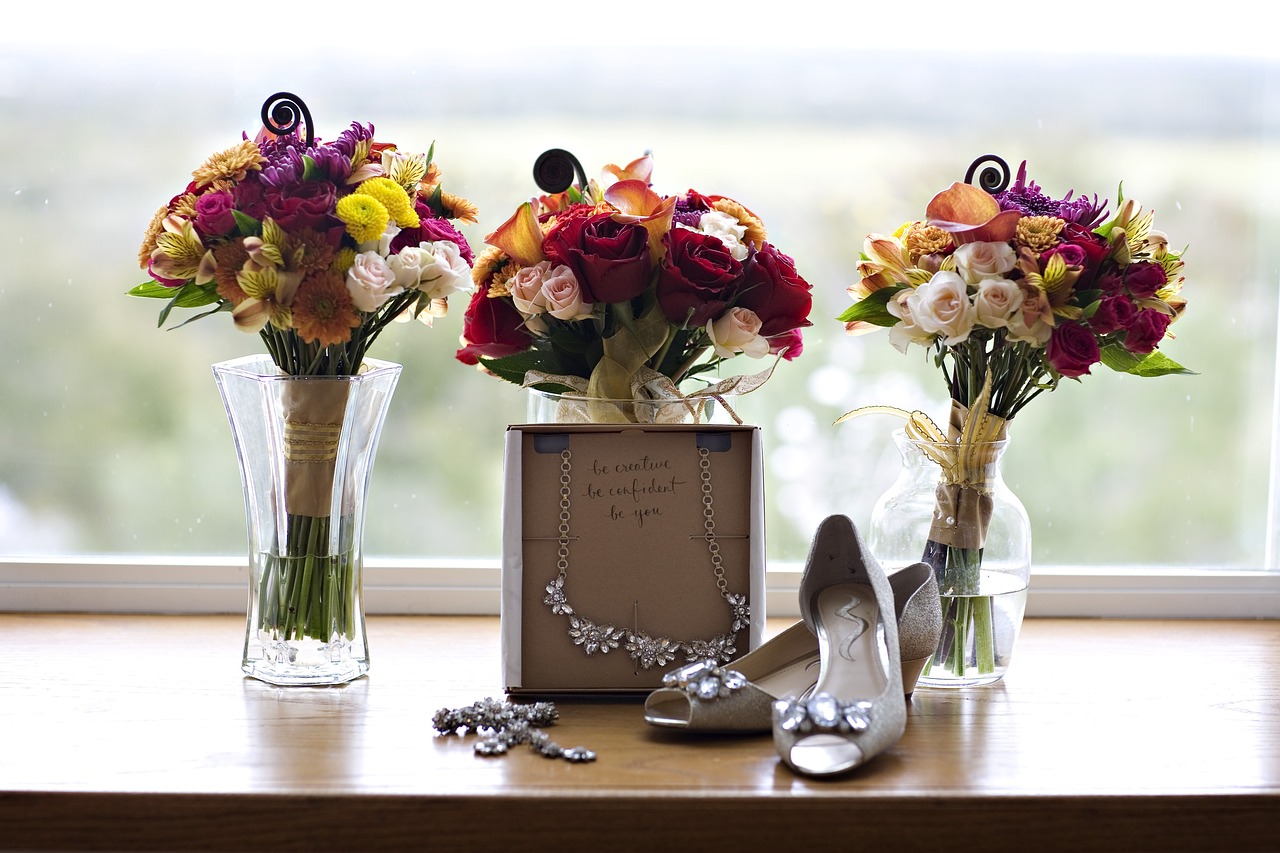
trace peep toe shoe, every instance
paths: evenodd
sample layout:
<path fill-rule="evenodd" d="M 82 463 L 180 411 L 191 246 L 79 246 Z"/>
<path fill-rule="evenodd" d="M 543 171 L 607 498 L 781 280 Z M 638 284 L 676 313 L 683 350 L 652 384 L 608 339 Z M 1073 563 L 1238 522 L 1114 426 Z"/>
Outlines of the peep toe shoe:
<path fill-rule="evenodd" d="M 788 768 L 805 776 L 823 777 L 845 773 L 865 763 L 897 742 L 905 731 L 906 715 L 897 621 L 893 617 L 893 590 L 882 568 L 866 548 L 851 520 L 838 514 L 824 519 L 816 534 L 800 587 L 800 606 L 804 621 L 819 639 L 820 673 L 810 695 L 783 697 L 773 704 L 773 737 L 779 755 Z"/>
<path fill-rule="evenodd" d="M 694 663 L 665 674 L 663 687 L 649 694 L 645 704 L 645 721 L 654 726 L 705 733 L 765 733 L 771 730 L 773 701 L 782 696 L 809 694 L 818 678 L 820 663 L 818 638 L 807 623 L 801 620 L 734 662 L 720 666 L 710 662 Z M 901 569 L 889 578 L 900 639 L 904 692 L 909 697 L 919 676 L 938 643 L 942 627 L 938 590 L 933 570 L 923 562 Z"/>

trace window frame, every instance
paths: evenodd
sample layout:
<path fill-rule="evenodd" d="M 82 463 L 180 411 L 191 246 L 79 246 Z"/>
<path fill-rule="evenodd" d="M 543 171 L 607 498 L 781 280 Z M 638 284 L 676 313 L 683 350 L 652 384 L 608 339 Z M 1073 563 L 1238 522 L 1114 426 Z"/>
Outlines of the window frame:
<path fill-rule="evenodd" d="M 0 611 L 23 612 L 154 613 L 244 613 L 248 571 L 245 560 L 234 558 L 125 557 L 0 558 Z M 1166 567 L 1095 567 L 1055 566 L 1033 569 L 1027 608 L 1028 617 L 1280 619 L 1280 573 L 1264 570 L 1224 570 Z M 366 559 L 365 574 L 366 613 L 373 614 L 448 615 L 498 615 L 501 577 L 499 560 Z M 773 618 L 798 618 L 798 587 L 803 565 L 775 560 L 769 567 L 766 582 L 766 613 Z"/>

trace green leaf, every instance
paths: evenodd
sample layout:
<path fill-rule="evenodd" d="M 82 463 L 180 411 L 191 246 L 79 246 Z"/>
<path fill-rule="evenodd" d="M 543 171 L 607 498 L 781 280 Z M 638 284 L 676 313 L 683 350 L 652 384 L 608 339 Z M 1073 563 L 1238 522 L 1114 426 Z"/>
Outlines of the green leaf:
<path fill-rule="evenodd" d="M 495 358 L 480 357 L 480 361 L 483 366 L 500 378 L 516 385 L 523 385 L 526 373 L 531 370 L 549 374 L 562 374 L 566 372 L 553 352 L 532 349 L 506 356 Z M 561 386 L 539 385 L 540 390 L 561 390 Z"/>
<path fill-rule="evenodd" d="M 212 284 L 206 287 L 189 282 L 178 289 L 176 293 L 167 305 L 160 311 L 158 326 L 163 326 L 170 312 L 175 308 L 193 308 L 211 304 L 221 300 Z"/>
<path fill-rule="evenodd" d="M 304 154 L 302 157 L 304 164 L 303 181 L 316 179 L 318 174 L 318 170 L 315 162 L 313 158 Z"/>
<path fill-rule="evenodd" d="M 221 312 L 233 310 L 230 302 L 223 302 L 213 309 L 193 316 L 175 326 L 171 326 L 169 330 L 177 329 L 204 318 Z"/>
<path fill-rule="evenodd" d="M 1112 343 L 1103 347 L 1101 352 L 1103 364 L 1115 371 L 1141 377 L 1157 377 L 1167 375 L 1199 375 L 1195 372 L 1187 369 L 1157 350 L 1143 356 L 1137 355 L 1128 351 L 1119 343 Z"/>
<path fill-rule="evenodd" d="M 900 318 L 894 316 L 887 309 L 887 302 L 907 285 L 900 285 L 881 289 L 873 292 L 848 308 L 836 318 L 840 322 L 864 322 L 883 327 L 891 327 L 900 322 Z"/>
<path fill-rule="evenodd" d="M 126 295 L 149 298 L 159 298 L 170 299 L 174 297 L 176 288 L 164 285 L 156 281 L 152 280 L 140 284 L 128 291 Z"/>
<path fill-rule="evenodd" d="M 257 220 L 245 214 L 238 210 L 233 209 L 232 213 L 237 225 L 237 229 L 242 237 L 257 236 L 261 234 L 261 223 Z"/>

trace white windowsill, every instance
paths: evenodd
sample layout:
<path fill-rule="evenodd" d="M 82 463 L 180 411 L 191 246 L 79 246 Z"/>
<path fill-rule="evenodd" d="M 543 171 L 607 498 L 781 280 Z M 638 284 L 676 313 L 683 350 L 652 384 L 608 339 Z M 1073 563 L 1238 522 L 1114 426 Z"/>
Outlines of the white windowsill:
<path fill-rule="evenodd" d="M 244 612 L 247 593 L 247 567 L 237 558 L 0 558 L 0 611 L 64 612 L 215 613 Z M 1046 567 L 1034 569 L 1026 615 L 1037 617 L 1182 618 L 1280 618 L 1280 572 L 1139 567 L 1098 568 Z M 373 614 L 404 614 L 493 615 L 498 613 L 500 573 L 498 561 L 367 559 L 365 583 L 366 611 Z M 795 563 L 774 563 L 768 572 L 766 609 L 769 617 L 798 617 L 797 590 L 802 566 Z"/>

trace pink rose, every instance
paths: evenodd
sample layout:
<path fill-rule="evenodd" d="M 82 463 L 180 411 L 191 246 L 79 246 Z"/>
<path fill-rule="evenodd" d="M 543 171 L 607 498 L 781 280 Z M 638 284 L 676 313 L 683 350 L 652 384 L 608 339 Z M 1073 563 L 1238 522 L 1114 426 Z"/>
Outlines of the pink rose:
<path fill-rule="evenodd" d="M 543 284 L 544 276 L 550 267 L 550 262 L 544 260 L 536 265 L 522 268 L 505 283 L 510 292 L 513 304 L 523 315 L 531 315 L 541 313 L 547 310 L 546 300 L 543 294 Z"/>
<path fill-rule="evenodd" d="M 770 352 L 770 343 L 759 334 L 762 326 L 760 318 L 750 309 L 734 307 L 717 319 L 707 321 L 706 328 L 716 355 L 722 358 L 727 358 L 742 353 L 754 358 L 762 357 Z"/>
<path fill-rule="evenodd" d="M 984 279 L 999 278 L 1016 267 L 1017 262 L 1017 254 L 1007 242 L 979 242 L 965 243 L 956 249 L 954 255 L 959 273 L 968 284 L 975 285 Z"/>
<path fill-rule="evenodd" d="M 560 320 L 578 320 L 590 317 L 592 312 L 592 303 L 586 300 L 579 282 L 569 266 L 560 265 L 549 270 L 543 278 L 542 293 L 548 313 Z"/>
<path fill-rule="evenodd" d="M 195 209 L 196 215 L 193 225 L 202 236 L 226 236 L 236 229 L 236 221 L 233 214 L 234 203 L 231 193 L 223 191 L 205 193 L 198 198 Z"/>
<path fill-rule="evenodd" d="M 1091 373 L 1089 368 L 1101 359 L 1100 349 L 1095 335 L 1086 326 L 1073 322 L 1062 322 L 1054 328 L 1047 344 L 1045 354 L 1048 361 L 1064 377 L 1074 378 Z"/>
<path fill-rule="evenodd" d="M 1024 295 L 1016 282 L 1002 278 L 990 278 L 980 281 L 974 300 L 977 322 L 984 327 L 994 329 L 1008 326 L 1009 318 L 1022 307 Z M 971 245 L 988 245 L 986 244 L 966 244 L 965 248 Z"/>

